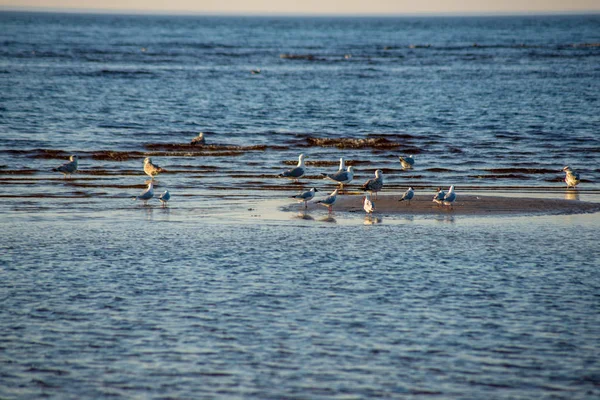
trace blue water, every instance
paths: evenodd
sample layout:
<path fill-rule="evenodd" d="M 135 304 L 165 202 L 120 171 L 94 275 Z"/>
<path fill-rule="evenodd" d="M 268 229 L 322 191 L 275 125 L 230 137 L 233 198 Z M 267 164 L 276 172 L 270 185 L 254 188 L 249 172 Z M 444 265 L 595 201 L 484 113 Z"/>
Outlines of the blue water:
<path fill-rule="evenodd" d="M 598 276 L 600 214 L 545 216 L 462 216 L 450 211 L 429 216 L 381 214 L 370 220 L 356 212 L 312 210 L 300 219 L 289 196 L 313 184 L 326 193 L 334 187 L 318 176 L 336 169 L 341 156 L 358 171 L 348 190 L 353 193 L 379 167 L 386 174 L 383 195 L 400 193 L 411 184 L 420 195 L 455 183 L 460 196 L 467 193 L 531 196 L 600 202 L 600 112 L 600 16 L 385 18 L 194 17 L 2 13 L 0 22 L 0 397 L 9 399 L 68 398 L 411 398 L 584 399 L 600 397 L 600 280 Z M 168 171 L 157 177 L 156 193 L 169 188 L 173 199 L 166 209 L 153 200 L 147 207 L 130 200 L 147 185 L 141 162 L 147 155 Z M 296 162 L 299 153 L 308 155 L 307 175 L 296 185 L 276 177 Z M 72 154 L 80 155 L 79 171 L 67 180 L 54 170 Z M 579 189 L 566 191 L 561 169 L 569 164 L 583 176 Z M 415 154 L 415 169 L 402 171 L 398 155 Z M 207 132 L 207 146 L 199 148 L 187 144 L 200 131 Z"/>

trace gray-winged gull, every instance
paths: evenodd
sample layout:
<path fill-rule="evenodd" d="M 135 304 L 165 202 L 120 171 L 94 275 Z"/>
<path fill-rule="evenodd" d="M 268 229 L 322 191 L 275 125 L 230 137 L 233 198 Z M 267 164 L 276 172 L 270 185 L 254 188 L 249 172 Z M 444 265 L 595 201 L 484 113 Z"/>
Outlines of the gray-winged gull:
<path fill-rule="evenodd" d="M 145 205 L 146 205 L 148 200 L 152 199 L 154 195 L 153 183 L 151 180 L 148 185 L 147 189 L 139 195 L 132 198 L 135 200 L 143 200 Z"/>
<path fill-rule="evenodd" d="M 306 210 L 307 206 L 307 202 L 313 199 L 315 195 L 315 193 L 319 191 L 314 187 L 313 188 L 298 195 L 290 197 L 296 199 L 301 201 L 299 202 L 304 202 L 305 207 L 304 207 Z"/>
<path fill-rule="evenodd" d="M 443 199 L 443 203 L 444 205 L 448 205 L 452 207 L 452 203 L 456 200 L 456 194 L 454 190 L 454 185 L 450 186 L 449 190 L 446 194 Z"/>
<path fill-rule="evenodd" d="M 329 213 L 333 212 L 332 211 L 332 207 L 336 201 L 338 192 L 338 189 L 335 189 L 330 195 L 323 199 L 316 201 L 317 204 L 321 204 L 329 208 Z"/>
<path fill-rule="evenodd" d="M 167 205 L 167 203 L 170 199 L 170 194 L 168 190 L 164 190 L 166 191 L 159 196 L 159 201 L 162 203 L 163 207 Z"/>
<path fill-rule="evenodd" d="M 340 189 L 343 189 L 343 185 L 351 182 L 354 176 L 354 170 L 352 166 L 348 166 L 346 171 L 337 171 L 336 173 L 330 174 L 323 173 L 320 175 L 325 178 L 329 179 L 340 184 Z"/>
<path fill-rule="evenodd" d="M 433 199 L 433 202 L 435 202 L 438 204 L 442 204 L 443 201 L 446 194 L 439 186 L 437 189 L 437 192 Z"/>
<path fill-rule="evenodd" d="M 304 158 L 305 158 L 304 154 L 300 154 L 298 163 L 296 167 L 292 169 L 286 171 L 278 175 L 280 177 L 284 177 L 289 179 L 293 179 L 296 182 L 298 182 L 298 178 L 302 177 L 304 175 L 305 171 Z"/>
<path fill-rule="evenodd" d="M 63 173 L 63 177 L 66 178 L 68 174 L 69 178 L 70 177 L 72 173 L 76 172 L 78 168 L 78 156 L 76 155 L 71 155 L 69 158 L 69 162 L 65 163 L 60 166 L 56 168 L 56 171 Z"/>
<path fill-rule="evenodd" d="M 409 187 L 407 190 L 398 201 L 403 201 L 407 200 L 410 205 L 410 202 L 414 196 L 414 191 L 413 187 Z"/>

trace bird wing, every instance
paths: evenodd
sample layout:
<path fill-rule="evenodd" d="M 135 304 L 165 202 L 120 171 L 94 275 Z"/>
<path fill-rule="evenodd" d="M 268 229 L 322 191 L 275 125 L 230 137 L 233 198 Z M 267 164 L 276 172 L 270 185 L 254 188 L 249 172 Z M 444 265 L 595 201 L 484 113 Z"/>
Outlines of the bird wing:
<path fill-rule="evenodd" d="M 289 170 L 282 173 L 282 176 L 285 177 L 292 177 L 296 178 L 301 177 L 304 173 L 304 168 L 300 167 L 296 167 L 294 168 Z"/>

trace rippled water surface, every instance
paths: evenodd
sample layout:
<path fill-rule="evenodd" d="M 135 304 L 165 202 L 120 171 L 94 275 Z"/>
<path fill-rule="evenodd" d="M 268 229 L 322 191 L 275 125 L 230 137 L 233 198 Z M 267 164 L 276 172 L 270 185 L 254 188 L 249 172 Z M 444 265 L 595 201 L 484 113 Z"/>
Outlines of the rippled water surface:
<path fill-rule="evenodd" d="M 455 215 L 451 210 L 428 216 L 381 214 L 366 219 L 358 212 L 315 210 L 299 214 L 288 197 L 312 185 L 327 193 L 334 187 L 319 176 L 336 169 L 341 156 L 358 171 L 347 190 L 352 193 L 379 168 L 385 172 L 384 194 L 397 194 L 411 184 L 420 195 L 455 183 L 461 193 L 543 197 L 599 202 L 600 20 L 599 16 L 471 18 L 254 18 L 120 16 L 0 13 L 0 397 L 9 399 L 70 398 L 411 398 L 584 399 L 600 397 L 600 295 L 598 230 L 600 214 L 507 217 Z M 147 207 L 130 199 L 147 185 L 141 162 L 147 156 L 166 170 L 156 178 L 156 193 L 169 189 L 173 199 L 165 209 L 154 198 Z M 297 185 L 276 176 L 295 164 L 300 152 L 308 156 L 307 173 Z M 72 154 L 80 156 L 79 171 L 67 180 L 54 170 Z M 561 169 L 568 164 L 581 173 L 582 181 L 577 190 L 566 190 Z M 398 155 L 415 154 L 415 169 L 402 171 Z M 188 145 L 200 130 L 206 132 L 206 146 Z"/>

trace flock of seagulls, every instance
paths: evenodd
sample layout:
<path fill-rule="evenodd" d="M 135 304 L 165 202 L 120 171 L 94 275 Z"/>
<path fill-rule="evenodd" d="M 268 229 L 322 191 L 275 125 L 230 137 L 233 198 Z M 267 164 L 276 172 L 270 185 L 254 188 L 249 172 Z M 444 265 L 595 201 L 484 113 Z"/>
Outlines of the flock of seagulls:
<path fill-rule="evenodd" d="M 314 200 L 316 204 L 320 204 L 327 207 L 332 214 L 332 208 L 336 201 L 339 193 L 343 191 L 343 187 L 354 179 L 354 170 L 353 166 L 346 167 L 344 158 L 341 156 L 338 170 L 330 174 L 324 173 L 320 174 L 324 179 L 328 179 L 340 185 L 333 192 L 324 198 L 315 200 L 315 194 L 320 191 L 315 187 L 291 197 L 304 204 L 304 208 L 308 209 L 308 203 Z M 363 199 L 363 208 L 368 215 L 372 214 L 375 210 L 375 205 L 372 198 L 374 194 L 376 200 L 378 192 L 382 190 L 384 183 L 382 169 L 376 169 L 374 177 L 366 181 L 361 187 L 363 191 L 368 192 Z M 148 201 L 154 198 L 154 179 L 157 175 L 165 170 L 152 162 L 151 157 L 146 157 L 143 162 L 143 172 L 151 178 L 147 188 L 138 196 L 133 197 L 134 200 L 142 200 L 146 206 Z M 438 188 L 432 201 L 441 206 L 447 206 L 451 208 L 457 197 L 453 184 L 446 193 L 442 188 Z M 298 163 L 295 167 L 285 171 L 277 176 L 287 178 L 297 182 L 306 172 L 305 160 L 307 156 L 300 154 L 298 158 Z M 63 174 L 64 178 L 70 178 L 78 169 L 78 155 L 70 155 L 69 161 L 54 169 Z M 568 188 L 575 188 L 580 182 L 580 175 L 569 166 L 565 166 L 562 170 L 566 175 L 564 180 Z M 400 156 L 399 160 L 403 169 L 413 169 L 415 162 L 414 156 Z M 409 187 L 398 201 L 406 201 L 409 205 L 415 194 L 414 187 Z M 204 133 L 200 132 L 198 136 L 192 139 L 190 145 L 202 145 L 206 143 Z M 172 197 L 167 189 L 158 198 L 164 208 Z"/>

